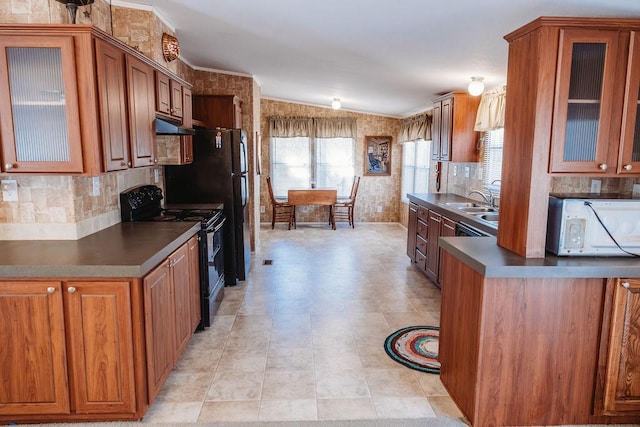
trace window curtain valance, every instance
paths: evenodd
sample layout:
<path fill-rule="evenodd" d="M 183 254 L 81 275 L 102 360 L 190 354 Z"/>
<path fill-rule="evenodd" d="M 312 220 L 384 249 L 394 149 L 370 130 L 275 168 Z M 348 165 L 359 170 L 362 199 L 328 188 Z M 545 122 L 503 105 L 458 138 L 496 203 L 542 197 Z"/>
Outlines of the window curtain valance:
<path fill-rule="evenodd" d="M 427 140 L 432 140 L 431 132 L 432 116 L 430 113 L 425 113 L 402 120 L 400 126 L 399 138 L 398 139 L 401 144 L 405 142 L 418 140 L 422 139 Z"/>
<path fill-rule="evenodd" d="M 314 118 L 315 129 L 316 133 L 315 136 L 319 138 L 337 138 L 341 137 L 346 138 L 356 138 L 357 134 L 356 118 L 338 117 L 332 118 Z"/>
<path fill-rule="evenodd" d="M 311 136 L 313 129 L 313 119 L 308 117 L 270 117 L 269 121 L 270 137 L 298 137 Z"/>
<path fill-rule="evenodd" d="M 478 108 L 474 130 L 476 131 L 483 132 L 498 129 L 504 127 L 505 106 L 506 94 L 506 86 L 501 87 L 487 92 L 483 94 Z"/>
<path fill-rule="evenodd" d="M 356 138 L 357 132 L 356 119 L 345 117 L 324 118 L 304 117 L 281 117 L 278 116 L 269 118 L 270 137 L 298 137 L 303 136 L 323 138 L 331 138 L 344 137 Z"/>

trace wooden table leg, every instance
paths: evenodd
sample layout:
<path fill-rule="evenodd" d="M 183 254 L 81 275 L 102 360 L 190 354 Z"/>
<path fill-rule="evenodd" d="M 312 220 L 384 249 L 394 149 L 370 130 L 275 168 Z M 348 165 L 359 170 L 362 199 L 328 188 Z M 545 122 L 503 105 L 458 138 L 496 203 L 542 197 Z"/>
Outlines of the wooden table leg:
<path fill-rule="evenodd" d="M 290 211 L 290 216 L 289 221 L 288 228 L 290 231 L 292 223 L 294 223 L 295 207 L 295 205 L 292 205 Z"/>
<path fill-rule="evenodd" d="M 336 229 L 335 220 L 333 209 L 333 205 L 331 205 L 329 206 L 330 214 L 330 221 L 332 229 L 333 230 L 335 230 Z"/>

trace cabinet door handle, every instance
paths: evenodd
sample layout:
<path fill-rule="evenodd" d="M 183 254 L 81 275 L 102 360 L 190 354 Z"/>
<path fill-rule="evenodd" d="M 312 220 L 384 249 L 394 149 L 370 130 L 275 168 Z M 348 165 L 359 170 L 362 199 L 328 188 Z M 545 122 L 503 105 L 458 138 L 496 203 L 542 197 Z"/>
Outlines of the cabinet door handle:
<path fill-rule="evenodd" d="M 10 170 L 16 168 L 17 168 L 17 164 L 7 163 L 5 164 L 5 168 L 6 170 Z"/>
<path fill-rule="evenodd" d="M 603 170 L 607 170 L 608 167 L 607 164 L 603 164 L 605 163 L 601 164 L 597 167 L 599 167 L 599 169 Z"/>
<path fill-rule="evenodd" d="M 622 285 L 623 287 L 628 289 L 630 287 L 630 283 L 628 282 L 622 282 Z"/>
<path fill-rule="evenodd" d="M 72 294 L 76 292 L 76 288 L 72 286 L 68 288 L 68 293 Z"/>
<path fill-rule="evenodd" d="M 632 170 L 632 165 L 630 164 L 628 164 L 624 166 L 624 169 L 628 171 L 631 170 Z"/>
<path fill-rule="evenodd" d="M 49 287 L 48 286 L 47 291 L 49 294 L 53 294 L 55 291 L 56 290 L 55 287 Z"/>

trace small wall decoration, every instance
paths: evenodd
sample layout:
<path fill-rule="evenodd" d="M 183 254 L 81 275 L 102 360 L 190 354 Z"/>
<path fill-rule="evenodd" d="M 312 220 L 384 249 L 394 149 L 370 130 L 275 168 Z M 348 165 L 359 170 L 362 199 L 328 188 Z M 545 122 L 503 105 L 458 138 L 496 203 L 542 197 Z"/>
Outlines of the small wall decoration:
<path fill-rule="evenodd" d="M 163 33 L 162 38 L 162 47 L 163 55 L 166 61 L 170 62 L 178 58 L 180 51 L 179 43 L 177 38 L 167 33 Z"/>
<path fill-rule="evenodd" d="M 381 176 L 391 175 L 391 152 L 392 136 L 365 136 L 365 155 L 364 164 L 365 166 L 364 175 Z"/>
<path fill-rule="evenodd" d="M 256 169 L 257 175 L 261 175 L 261 170 L 262 164 L 261 166 L 262 158 L 262 146 L 261 133 L 258 131 L 256 131 L 256 150 L 257 154 L 256 163 Z"/>

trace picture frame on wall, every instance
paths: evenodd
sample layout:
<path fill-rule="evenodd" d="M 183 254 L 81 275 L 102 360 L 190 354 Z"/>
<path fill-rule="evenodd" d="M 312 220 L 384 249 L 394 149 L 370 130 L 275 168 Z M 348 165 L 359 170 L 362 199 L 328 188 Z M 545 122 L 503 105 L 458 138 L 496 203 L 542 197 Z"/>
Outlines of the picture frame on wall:
<path fill-rule="evenodd" d="M 364 155 L 364 175 L 373 176 L 387 176 L 391 175 L 391 158 L 392 136 L 365 136 L 365 142 L 364 146 L 365 150 Z"/>

